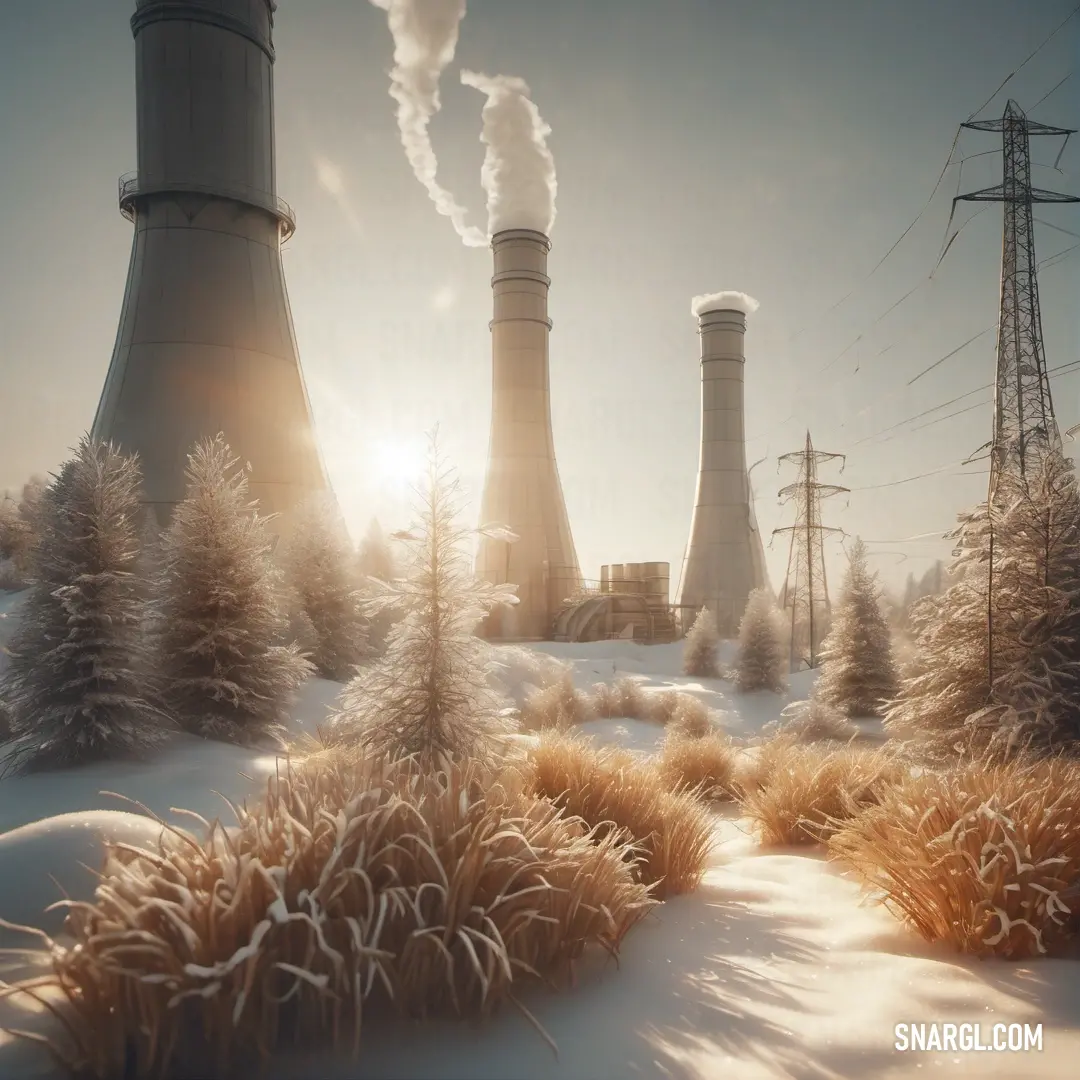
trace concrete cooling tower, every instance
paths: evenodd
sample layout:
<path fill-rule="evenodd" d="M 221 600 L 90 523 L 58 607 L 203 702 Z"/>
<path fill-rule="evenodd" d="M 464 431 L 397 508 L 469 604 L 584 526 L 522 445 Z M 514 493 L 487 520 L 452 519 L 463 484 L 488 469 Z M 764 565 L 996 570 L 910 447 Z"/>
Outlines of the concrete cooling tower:
<path fill-rule="evenodd" d="M 701 345 L 701 445 L 695 504 L 677 601 L 684 620 L 692 618 L 693 610 L 706 606 L 715 613 L 722 637 L 735 637 L 749 593 L 767 583 L 763 546 L 756 519 L 746 463 L 744 419 L 744 341 L 747 313 L 756 310 L 757 303 L 743 294 L 729 293 L 695 299 L 693 311 L 698 316 Z"/>
<path fill-rule="evenodd" d="M 296 224 L 289 206 L 276 195 L 273 96 L 273 0 L 137 0 L 131 27 L 135 38 L 138 172 L 120 178 L 120 212 L 134 223 L 135 233 L 118 335 L 91 433 L 139 454 L 144 476 L 144 496 L 163 524 L 184 493 L 185 456 L 196 440 L 222 432 L 241 461 L 250 463 L 250 487 L 264 514 L 286 511 L 300 498 L 329 486 L 314 436 L 312 417 L 297 352 L 280 251 Z"/>
<path fill-rule="evenodd" d="M 516 584 L 519 605 L 493 613 L 486 627 L 487 636 L 498 638 L 544 638 L 550 636 L 554 617 L 564 598 L 580 588 L 581 578 L 554 453 L 550 404 L 548 340 L 551 327 L 547 306 L 550 281 L 547 275 L 548 236 L 530 229 L 498 231 L 491 240 L 494 254 L 494 317 L 491 323 L 493 372 L 489 459 L 481 506 L 481 522 L 507 525 L 518 538 L 515 542 L 482 537 L 477 558 L 477 574 L 490 582 Z"/>

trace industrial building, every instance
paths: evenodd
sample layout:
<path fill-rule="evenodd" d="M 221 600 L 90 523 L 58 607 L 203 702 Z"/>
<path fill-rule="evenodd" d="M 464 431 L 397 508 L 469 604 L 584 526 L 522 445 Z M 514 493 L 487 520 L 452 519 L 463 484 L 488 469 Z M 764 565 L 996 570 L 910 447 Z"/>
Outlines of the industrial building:
<path fill-rule="evenodd" d="M 716 617 L 721 637 L 735 637 L 750 592 L 767 584 L 764 549 L 756 518 L 746 462 L 744 398 L 745 340 L 747 315 L 758 307 L 755 301 L 741 293 L 721 293 L 695 299 L 691 309 L 699 322 L 701 385 L 701 445 L 694 507 L 676 604 L 682 613 L 708 607 Z"/>
<path fill-rule="evenodd" d="M 581 576 L 556 462 L 551 419 L 548 345 L 552 324 L 548 314 L 549 278 L 546 271 L 551 240 L 544 234 L 527 228 L 496 232 L 491 241 L 494 258 L 492 340 L 492 402 L 489 456 L 481 504 L 481 523 L 498 523 L 509 528 L 516 538 L 512 541 L 482 536 L 476 562 L 477 575 L 491 582 L 515 584 L 519 603 L 493 612 L 483 627 L 487 636 L 505 641 L 550 638 L 556 614 L 581 587 Z"/>
<path fill-rule="evenodd" d="M 135 226 L 132 253 L 114 350 L 91 433 L 140 456 L 146 500 L 163 524 L 184 493 L 186 454 L 197 440 L 222 432 L 240 460 L 248 465 L 250 490 L 264 514 L 285 513 L 303 498 L 328 489 L 298 354 L 281 258 L 281 244 L 295 231 L 295 215 L 276 192 L 273 75 L 273 0 L 138 0 L 131 25 L 135 43 L 137 120 L 137 171 L 120 178 L 119 209 Z"/>

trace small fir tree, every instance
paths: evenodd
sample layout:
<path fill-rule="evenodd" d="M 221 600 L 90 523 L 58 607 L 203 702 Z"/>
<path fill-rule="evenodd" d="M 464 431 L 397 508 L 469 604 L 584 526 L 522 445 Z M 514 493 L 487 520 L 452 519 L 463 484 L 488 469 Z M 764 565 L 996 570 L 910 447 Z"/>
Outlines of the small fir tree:
<path fill-rule="evenodd" d="M 247 477 L 221 435 L 199 443 L 188 457 L 186 494 L 164 536 L 158 602 L 161 624 L 157 642 L 165 699 L 183 727 L 193 734 L 252 746 L 267 740 L 281 744 L 284 724 L 296 690 L 312 669 L 295 644 L 279 645 L 284 619 L 278 604 L 280 577 L 271 556 L 273 541 L 249 496 Z"/>
<path fill-rule="evenodd" d="M 373 518 L 359 546 L 357 558 L 360 594 L 366 599 L 382 593 L 378 582 L 390 582 L 399 575 L 395 557 L 377 519 Z M 402 611 L 390 605 L 369 616 L 367 629 L 369 656 L 382 656 L 385 652 L 391 627 L 402 617 Z"/>
<path fill-rule="evenodd" d="M 719 636 L 715 615 L 706 607 L 702 607 L 686 636 L 683 654 L 683 674 L 704 678 L 716 678 L 720 676 L 718 656 Z"/>
<path fill-rule="evenodd" d="M 815 685 L 815 696 L 824 704 L 851 718 L 879 715 L 897 693 L 897 673 L 892 651 L 891 632 L 882 605 L 882 592 L 875 575 L 868 570 L 866 546 L 857 538 L 848 556 L 848 566 L 839 602 L 833 614 L 832 627 L 821 648 L 821 672 Z"/>
<path fill-rule="evenodd" d="M 750 593 L 739 627 L 739 646 L 734 673 L 734 685 L 741 693 L 767 690 L 776 693 L 784 692 L 787 685 L 785 670 L 787 661 L 780 615 L 771 592 L 766 589 L 756 589 Z"/>
<path fill-rule="evenodd" d="M 342 708 L 333 721 L 331 739 L 355 742 L 375 757 L 417 757 L 424 768 L 436 767 L 447 758 L 491 758 L 498 755 L 504 735 L 513 730 L 509 700 L 492 687 L 493 650 L 474 633 L 483 615 L 495 605 L 516 602 L 512 589 L 475 579 L 464 545 L 470 531 L 455 524 L 460 509 L 458 481 L 441 461 L 433 435 L 418 523 L 399 538 L 409 547 L 411 557 L 407 576 L 382 584 L 382 595 L 369 602 L 372 614 L 391 606 L 404 610 L 404 617 L 391 629 L 385 657 L 357 675 L 342 694 Z"/>
<path fill-rule="evenodd" d="M 6 768 L 24 771 L 70 766 L 97 760 L 141 755 L 163 742 L 171 725 L 163 712 L 154 705 L 142 625 L 146 593 L 138 576 L 140 475 L 136 460 L 107 445 L 85 437 L 52 484 L 36 497 L 33 519 L 38 531 L 31 566 L 34 583 L 25 602 L 2 688 L 14 741 L 5 760 Z"/>
<path fill-rule="evenodd" d="M 43 477 L 35 476 L 23 486 L 21 496 L 17 499 L 6 491 L 0 501 L 0 588 L 21 589 L 28 584 L 34 549 L 41 530 L 40 513 L 42 497 L 47 485 Z"/>
<path fill-rule="evenodd" d="M 397 575 L 394 556 L 377 519 L 373 517 L 360 543 L 357 555 L 357 570 L 362 581 L 371 578 L 385 582 L 392 581 Z"/>
<path fill-rule="evenodd" d="M 298 609 L 293 620 L 302 645 L 309 642 L 310 659 L 318 673 L 325 678 L 340 681 L 350 678 L 367 653 L 366 621 L 360 609 L 361 595 L 354 574 L 354 553 L 343 522 L 332 506 L 321 499 L 309 503 L 298 515 L 285 552 L 286 579 L 296 599 Z"/>

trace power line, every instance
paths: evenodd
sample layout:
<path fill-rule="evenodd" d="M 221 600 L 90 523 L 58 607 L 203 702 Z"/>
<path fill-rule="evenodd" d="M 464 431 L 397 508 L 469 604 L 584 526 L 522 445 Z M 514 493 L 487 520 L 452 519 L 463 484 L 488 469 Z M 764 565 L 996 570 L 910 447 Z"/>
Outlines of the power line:
<path fill-rule="evenodd" d="M 985 470 L 970 470 L 958 472 L 950 472 L 961 462 L 923 473 L 888 482 L 851 488 L 850 491 L 857 492 L 875 490 L 899 486 L 923 479 L 945 475 L 961 476 L 974 475 L 985 475 Z"/>
<path fill-rule="evenodd" d="M 1080 239 L 1080 234 L 1060 226 L 1036 217 L 1033 220 L 1044 226 L 1070 236 L 1077 239 Z"/>
<path fill-rule="evenodd" d="M 996 329 L 996 324 L 992 324 L 974 335 L 962 344 L 952 350 L 923 370 L 907 382 L 908 387 L 912 385 L 924 376 L 934 370 L 949 359 L 980 338 Z"/>
<path fill-rule="evenodd" d="M 1030 107 L 1030 110 L 1033 111 L 1055 92 L 1075 73 L 1075 69 L 1068 72 L 1059 82 Z"/>
<path fill-rule="evenodd" d="M 996 323 L 985 328 L 920 372 L 907 382 L 909 387 L 979 338 L 992 331 L 997 329 Z M 1036 270 L 1055 265 L 1060 258 L 1080 247 L 1080 244 L 1075 244 L 1036 264 Z"/>
<path fill-rule="evenodd" d="M 939 404 L 931 407 L 861 438 L 850 445 L 849 450 L 860 445 L 876 440 L 882 435 L 895 431 L 951 405 L 955 404 L 973 395 L 993 388 L 995 383 L 987 383 L 973 389 Z M 1073 373 L 1080 370 L 1080 360 L 1074 361 L 1049 369 L 1048 374 L 1052 376 L 1058 376 Z M 912 430 L 922 430 L 920 426 Z"/>
<path fill-rule="evenodd" d="M 856 282 L 848 292 L 823 312 L 826 316 L 837 309 L 847 300 L 871 277 L 875 274 L 922 218 L 931 204 L 949 168 L 953 163 L 953 156 L 962 131 L 958 125 L 947 159 L 927 200 L 915 217 L 888 250 L 865 276 Z M 790 341 L 801 335 L 811 324 L 807 323 L 792 335 Z"/>
<path fill-rule="evenodd" d="M 1006 77 L 979 109 L 972 113 L 965 122 L 971 122 L 991 102 L 1010 80 L 1024 68 L 1058 33 L 1080 10 L 1080 5 L 1077 5 L 1063 21 L 1051 32 L 1021 64 Z"/>
<path fill-rule="evenodd" d="M 853 295 L 855 291 L 875 274 L 922 218 L 932 202 L 949 168 L 953 163 L 953 158 L 961 133 L 962 127 L 958 126 L 946 161 L 925 204 L 888 250 L 867 274 L 855 283 L 849 291 L 827 309 L 824 314 L 828 315 L 837 309 Z M 994 99 L 1004 86 L 1036 56 L 1080 10 L 1079 4 L 1038 46 L 1024 61 L 1006 77 L 983 104 L 969 116 L 967 122 L 971 121 Z M 1040 104 L 1072 75 L 1071 71 L 1065 78 L 1048 92 L 1036 105 Z M 808 323 L 791 335 L 790 341 L 801 335 L 812 324 Z"/>

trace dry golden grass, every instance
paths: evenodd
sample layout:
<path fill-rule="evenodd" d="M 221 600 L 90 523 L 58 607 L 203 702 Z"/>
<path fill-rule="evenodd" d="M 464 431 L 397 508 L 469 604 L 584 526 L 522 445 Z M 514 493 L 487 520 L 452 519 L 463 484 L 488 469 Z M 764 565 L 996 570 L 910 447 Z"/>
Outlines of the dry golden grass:
<path fill-rule="evenodd" d="M 694 796 L 668 791 L 655 764 L 623 750 L 595 748 L 586 738 L 545 731 L 532 754 L 531 788 L 597 830 L 597 836 L 618 836 L 633 841 L 637 848 L 636 873 L 641 882 L 654 886 L 654 894 L 663 897 L 690 891 L 700 883 L 714 842 L 710 813 Z"/>
<path fill-rule="evenodd" d="M 733 781 L 738 797 L 742 799 L 765 786 L 768 779 L 778 766 L 798 745 L 798 741 L 794 736 L 781 732 L 756 744 L 737 756 Z"/>
<path fill-rule="evenodd" d="M 976 764 L 941 772 L 914 772 L 882 795 L 880 803 L 843 827 L 829 841 L 830 852 L 853 868 L 868 886 L 881 894 L 884 904 L 929 941 L 946 941 L 965 953 L 1019 959 L 1062 952 L 1080 933 L 1075 904 L 1080 888 L 1080 764 L 1057 760 L 1030 765 L 989 766 Z"/>
<path fill-rule="evenodd" d="M 594 719 L 597 715 L 590 695 L 574 688 L 571 673 L 566 673 L 551 685 L 535 691 L 528 696 L 520 711 L 520 722 L 523 729 L 529 731 L 538 731 L 546 729 L 565 730 Z"/>
<path fill-rule="evenodd" d="M 622 718 L 647 719 L 649 712 L 649 695 L 637 680 L 625 675 L 612 683 L 597 683 L 589 694 L 594 715 L 601 718 Z"/>
<path fill-rule="evenodd" d="M 668 736 L 684 737 L 693 739 L 704 738 L 715 731 L 708 707 L 697 697 L 687 692 L 670 690 L 651 695 L 649 718 L 664 725 Z"/>
<path fill-rule="evenodd" d="M 409 1017 L 436 1012 L 482 1017 L 512 995 L 523 976 L 559 980 L 590 943 L 616 953 L 625 934 L 655 902 L 634 878 L 628 851 L 617 834 L 601 835 L 527 792 L 522 774 L 512 769 L 495 776 L 472 766 L 448 766 L 435 775 L 421 775 L 409 761 L 379 766 L 330 754 L 287 771 L 252 813 L 240 808 L 235 831 L 206 823 L 206 837 L 167 830 L 156 854 L 113 845 L 93 903 L 71 905 L 72 948 L 53 945 L 53 974 L 6 992 L 37 994 L 59 988 L 70 1046 L 62 1048 L 73 1070 L 86 1077 L 203 1078 L 245 1073 L 287 1041 L 359 1050 L 364 1017 L 391 1004 Z"/>
<path fill-rule="evenodd" d="M 657 766 L 664 785 L 674 791 L 690 791 L 701 800 L 730 800 L 734 798 L 735 752 L 726 734 L 714 733 L 701 737 L 691 738 L 671 733 L 670 728 L 660 753 Z"/>
<path fill-rule="evenodd" d="M 530 694 L 521 709 L 519 717 L 522 728 L 528 731 L 556 730 L 565 731 L 594 719 L 626 718 L 653 722 L 664 726 L 670 731 L 693 738 L 702 737 L 715 730 L 708 707 L 698 698 L 686 692 L 674 690 L 651 692 L 643 689 L 639 681 L 625 676 L 612 683 L 597 683 L 590 692 L 574 689 L 571 673 L 566 673 L 557 681 Z"/>
<path fill-rule="evenodd" d="M 810 844 L 823 842 L 842 823 L 878 801 L 883 790 L 900 778 L 902 770 L 897 762 L 878 751 L 864 750 L 851 746 L 831 750 L 818 745 L 803 745 L 787 737 L 779 737 L 763 744 L 759 749 L 761 756 L 738 779 L 743 810 L 753 823 L 762 844 L 766 846 Z"/>
<path fill-rule="evenodd" d="M 782 710 L 778 730 L 784 735 L 805 743 L 824 742 L 847 742 L 858 733 L 858 728 L 839 711 L 812 697 L 808 700 L 793 703 Z"/>

